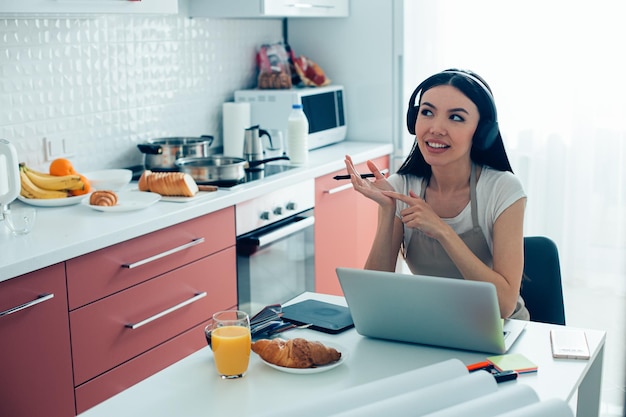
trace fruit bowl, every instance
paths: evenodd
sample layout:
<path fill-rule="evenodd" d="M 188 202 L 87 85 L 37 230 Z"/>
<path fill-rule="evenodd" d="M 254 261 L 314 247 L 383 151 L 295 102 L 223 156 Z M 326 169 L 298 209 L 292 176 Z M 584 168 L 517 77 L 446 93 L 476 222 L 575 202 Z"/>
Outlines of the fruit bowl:
<path fill-rule="evenodd" d="M 119 191 L 131 182 L 132 176 L 132 171 L 127 169 L 105 169 L 82 174 L 89 180 L 92 191 L 99 190 L 104 190 Z"/>

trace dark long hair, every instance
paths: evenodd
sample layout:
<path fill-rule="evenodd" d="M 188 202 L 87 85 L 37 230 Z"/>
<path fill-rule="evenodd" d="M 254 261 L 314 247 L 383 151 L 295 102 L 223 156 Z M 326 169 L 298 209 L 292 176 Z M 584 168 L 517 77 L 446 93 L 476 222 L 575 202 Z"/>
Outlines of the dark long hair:
<path fill-rule="evenodd" d="M 487 123 L 487 117 L 496 118 L 495 107 L 491 94 L 485 91 L 485 87 L 491 91 L 487 83 L 479 76 L 471 71 L 452 69 L 436 74 L 426 79 L 416 88 L 414 94 L 420 101 L 423 93 L 434 87 L 444 85 L 450 85 L 458 89 L 477 106 L 480 116 L 476 132 L 481 132 L 481 124 Z M 484 149 L 476 144 L 483 138 L 477 138 L 475 132 L 470 153 L 470 158 L 474 163 L 491 167 L 497 170 L 513 172 L 503 142 L 499 129 L 495 141 L 490 146 Z M 411 152 L 398 171 L 399 174 L 411 174 L 420 177 L 430 178 L 432 171 L 431 167 L 425 160 L 415 140 Z M 409 110 L 417 104 L 422 103 L 409 102 Z M 480 80 L 484 86 L 479 85 L 473 78 Z"/>

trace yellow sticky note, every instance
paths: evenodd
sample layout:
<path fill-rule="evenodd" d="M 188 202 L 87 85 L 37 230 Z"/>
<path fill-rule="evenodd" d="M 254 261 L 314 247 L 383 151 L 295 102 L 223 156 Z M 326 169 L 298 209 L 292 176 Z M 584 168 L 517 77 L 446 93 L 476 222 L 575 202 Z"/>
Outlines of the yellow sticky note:
<path fill-rule="evenodd" d="M 525 356 L 519 353 L 515 353 L 511 354 L 507 354 L 488 357 L 487 360 L 493 364 L 499 371 L 515 371 L 519 373 L 523 373 L 534 372 L 538 369 L 537 365 Z"/>

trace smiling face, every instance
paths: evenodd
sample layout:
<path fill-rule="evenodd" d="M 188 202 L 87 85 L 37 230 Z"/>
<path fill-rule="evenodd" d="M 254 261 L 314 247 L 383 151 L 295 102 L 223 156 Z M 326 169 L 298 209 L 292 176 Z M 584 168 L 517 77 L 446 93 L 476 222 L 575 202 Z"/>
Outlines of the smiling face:
<path fill-rule="evenodd" d="M 461 160 L 465 162 L 469 161 L 473 135 L 478 125 L 480 115 L 477 106 L 457 88 L 450 85 L 439 85 L 424 92 L 421 97 L 421 101 L 415 127 L 416 138 L 420 150 L 426 162 L 432 166 L 443 166 Z"/>

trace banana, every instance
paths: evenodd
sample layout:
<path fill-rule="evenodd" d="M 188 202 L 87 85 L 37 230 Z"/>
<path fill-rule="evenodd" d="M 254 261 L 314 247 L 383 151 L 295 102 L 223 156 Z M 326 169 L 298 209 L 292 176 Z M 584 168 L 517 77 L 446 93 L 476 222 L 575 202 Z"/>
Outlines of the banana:
<path fill-rule="evenodd" d="M 56 176 L 34 170 L 24 164 L 23 165 L 23 169 L 26 175 L 29 177 L 33 184 L 42 189 L 47 190 L 61 191 L 62 190 L 77 190 L 85 188 L 80 176 L 76 174 L 61 176 Z"/>
<path fill-rule="evenodd" d="M 34 184 L 29 177 L 26 172 L 25 166 L 20 166 L 20 176 L 21 184 L 22 192 L 21 190 L 22 195 L 28 198 L 43 199 L 48 199 L 65 198 L 68 196 L 66 192 L 62 191 L 53 190 L 49 190 L 43 189 Z"/>
<path fill-rule="evenodd" d="M 36 197 L 31 193 L 27 191 L 26 191 L 24 187 L 21 187 L 20 194 L 22 196 L 26 198 L 32 199 L 36 199 Z"/>
<path fill-rule="evenodd" d="M 19 165 L 20 167 L 24 167 L 28 170 L 33 172 L 40 176 L 49 177 L 54 177 L 53 175 L 46 172 L 42 172 L 34 169 L 33 168 L 26 165 L 26 163 L 22 162 L 20 162 Z"/>

